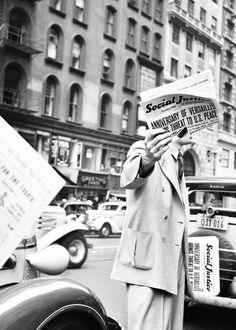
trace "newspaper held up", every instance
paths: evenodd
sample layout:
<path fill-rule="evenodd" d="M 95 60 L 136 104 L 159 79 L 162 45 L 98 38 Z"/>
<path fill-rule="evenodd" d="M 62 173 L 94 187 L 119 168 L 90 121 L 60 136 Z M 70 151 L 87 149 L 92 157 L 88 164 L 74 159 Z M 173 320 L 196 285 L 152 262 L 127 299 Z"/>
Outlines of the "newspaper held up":
<path fill-rule="evenodd" d="M 218 122 L 220 106 L 216 96 L 213 77 L 211 70 L 207 70 L 198 74 L 176 81 L 172 83 L 155 88 L 141 93 L 141 106 L 145 114 L 149 128 L 151 129 L 162 128 L 167 132 L 176 134 L 185 127 L 190 134 L 200 130 L 201 130 Z"/>
<path fill-rule="evenodd" d="M 43 210 L 51 201 L 64 184 L 64 181 L 52 168 L 2 117 L 0 117 L 0 244 L 1 248 L 0 253 L 0 268 L 4 263 L 33 225 L 33 224 L 41 214 Z"/>

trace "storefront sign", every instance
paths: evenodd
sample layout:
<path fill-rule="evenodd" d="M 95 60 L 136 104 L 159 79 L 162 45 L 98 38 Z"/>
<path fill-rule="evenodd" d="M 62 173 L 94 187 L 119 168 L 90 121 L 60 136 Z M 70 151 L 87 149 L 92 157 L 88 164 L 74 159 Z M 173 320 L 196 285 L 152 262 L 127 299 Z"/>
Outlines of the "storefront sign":
<path fill-rule="evenodd" d="M 102 189 L 108 189 L 108 176 L 106 176 L 102 174 L 84 172 L 80 172 L 78 180 L 78 183 L 79 187 L 91 188 Z"/>
<path fill-rule="evenodd" d="M 202 237 L 190 237 L 188 242 L 189 246 L 189 265 L 188 269 L 189 277 L 192 287 L 194 294 L 198 295 L 199 294 L 217 295 L 220 290 L 219 267 L 219 239 L 214 236 L 206 236 Z"/>

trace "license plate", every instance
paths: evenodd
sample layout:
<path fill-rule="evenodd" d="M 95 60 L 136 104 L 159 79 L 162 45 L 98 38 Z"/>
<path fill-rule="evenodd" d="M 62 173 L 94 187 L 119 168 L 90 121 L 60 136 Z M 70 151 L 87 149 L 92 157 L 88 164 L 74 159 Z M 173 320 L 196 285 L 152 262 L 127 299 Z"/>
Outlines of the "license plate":
<path fill-rule="evenodd" d="M 228 217 L 221 216 L 217 215 L 213 217 L 211 217 L 205 214 L 197 214 L 197 223 L 199 227 L 205 228 L 209 228 L 219 230 L 223 230 L 223 231 L 227 230 L 228 226 Z"/>

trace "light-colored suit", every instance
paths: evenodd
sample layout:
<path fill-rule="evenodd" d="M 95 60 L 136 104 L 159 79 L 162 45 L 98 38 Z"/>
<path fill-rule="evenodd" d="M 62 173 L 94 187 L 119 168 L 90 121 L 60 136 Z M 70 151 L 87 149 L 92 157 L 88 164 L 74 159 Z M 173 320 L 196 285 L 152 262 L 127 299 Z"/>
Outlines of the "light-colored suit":
<path fill-rule="evenodd" d="M 187 254 L 187 238 L 186 225 L 189 213 L 188 202 L 188 196 L 184 179 L 179 184 L 176 172 L 176 162 L 169 150 L 163 154 L 160 161 L 155 163 L 155 167 L 148 177 L 144 178 L 139 177 L 139 172 L 141 155 L 144 153 L 144 141 L 138 141 L 132 145 L 129 152 L 126 160 L 121 178 L 121 186 L 127 188 L 127 212 L 126 221 L 122 233 L 120 246 L 113 266 L 111 278 L 129 283 L 163 290 L 176 295 L 178 284 L 178 263 L 182 249 Z"/>

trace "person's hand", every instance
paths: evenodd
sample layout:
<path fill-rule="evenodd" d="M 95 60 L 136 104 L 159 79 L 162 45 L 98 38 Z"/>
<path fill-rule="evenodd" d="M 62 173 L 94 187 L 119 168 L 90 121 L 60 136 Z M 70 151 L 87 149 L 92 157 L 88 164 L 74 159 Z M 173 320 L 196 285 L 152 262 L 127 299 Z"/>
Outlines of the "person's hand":
<path fill-rule="evenodd" d="M 171 133 L 166 133 L 163 129 L 159 128 L 160 129 L 155 129 L 148 131 L 147 135 L 144 141 L 145 145 L 145 152 L 142 156 L 141 163 L 141 168 L 142 172 L 144 175 L 152 168 L 156 161 L 159 161 L 164 153 L 169 147 L 169 143 L 172 141 L 172 137 Z"/>

